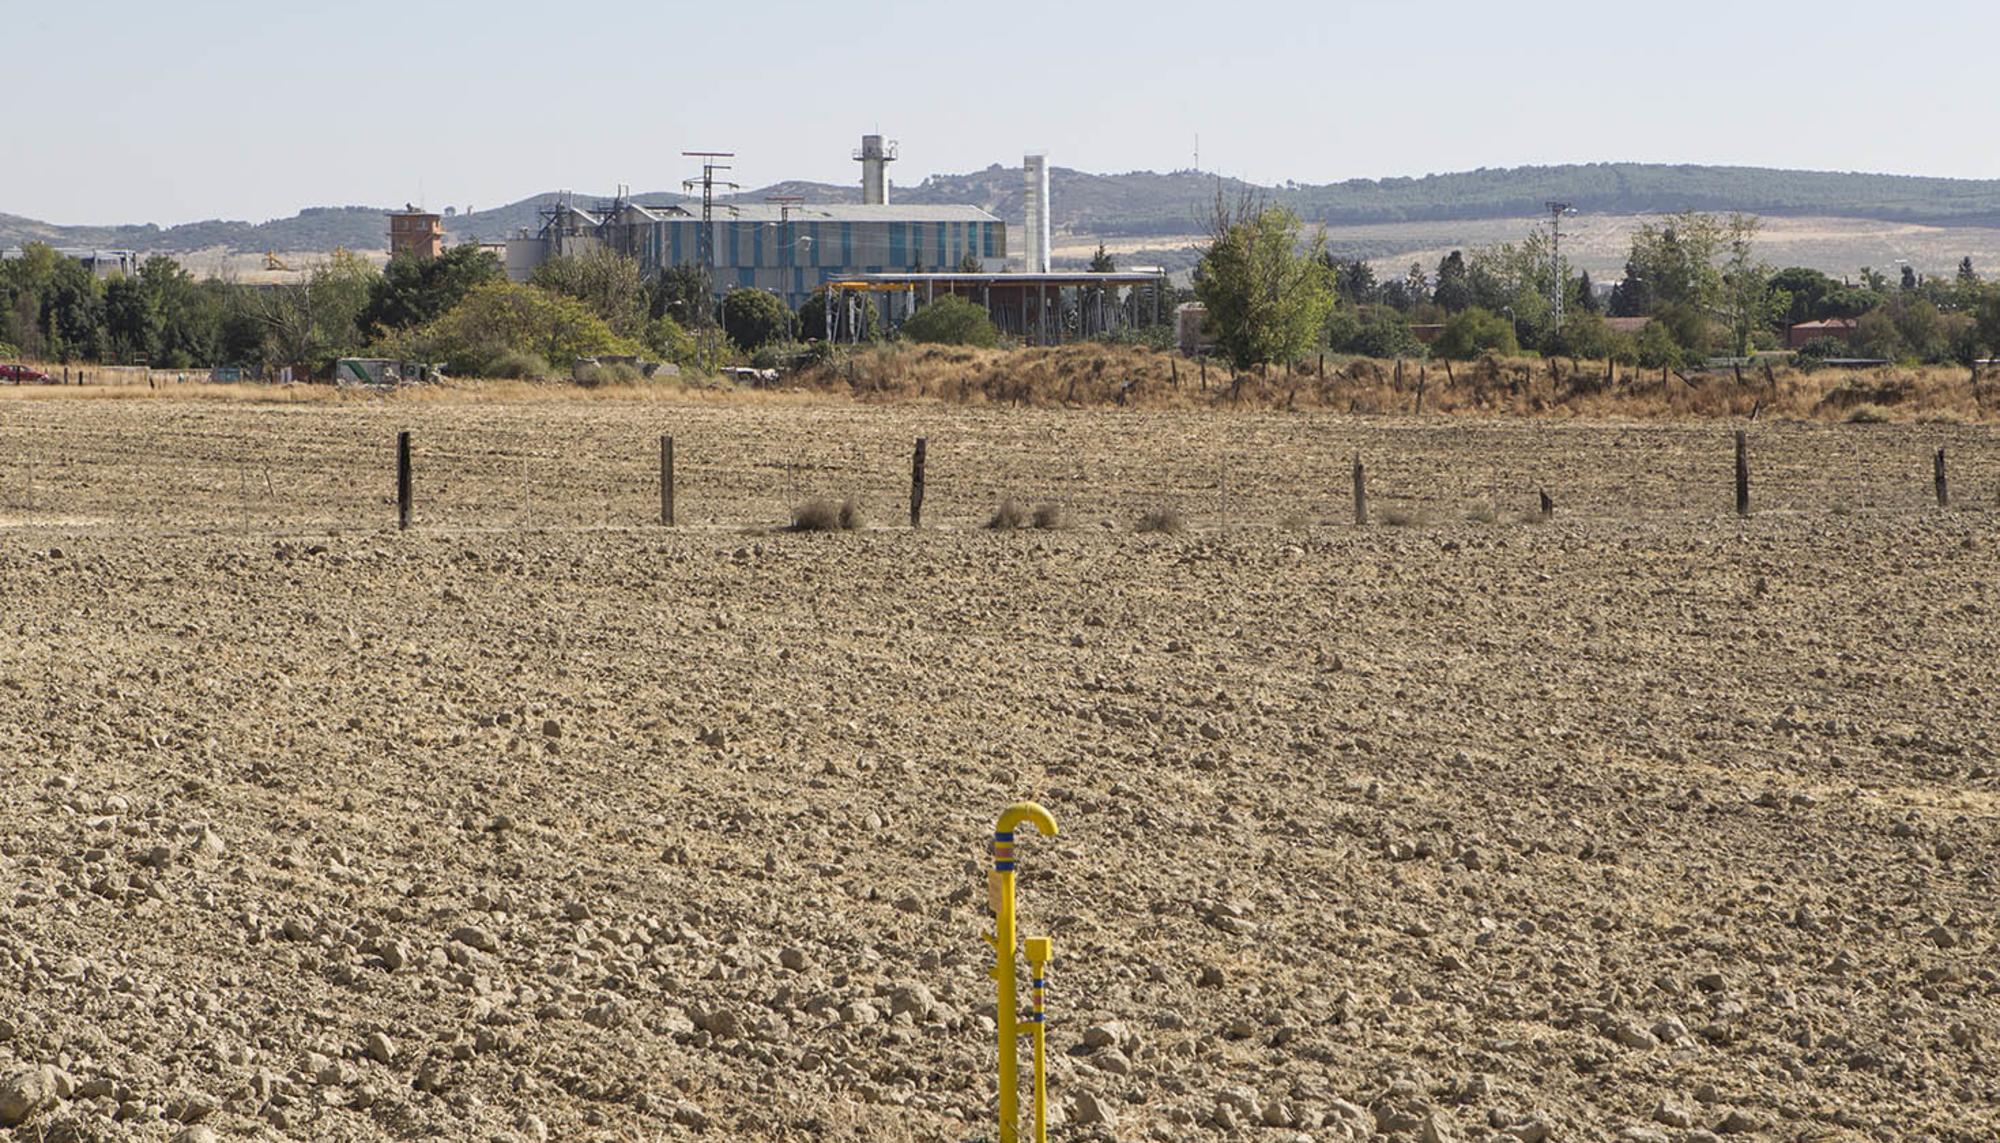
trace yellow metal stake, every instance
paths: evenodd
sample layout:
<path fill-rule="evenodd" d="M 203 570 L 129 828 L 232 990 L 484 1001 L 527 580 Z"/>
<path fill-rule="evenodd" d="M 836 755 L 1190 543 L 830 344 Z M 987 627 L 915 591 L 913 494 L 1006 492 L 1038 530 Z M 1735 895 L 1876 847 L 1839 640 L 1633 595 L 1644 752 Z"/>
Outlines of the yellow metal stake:
<path fill-rule="evenodd" d="M 995 914 L 997 931 L 989 938 L 997 954 L 993 975 L 998 987 L 997 1019 L 1000 1044 L 999 1095 L 1000 1143 L 1018 1143 L 1018 1019 L 1015 968 L 1016 955 L 1014 831 L 1023 822 L 1033 825 L 1042 836 L 1056 836 L 1057 824 L 1047 811 L 1031 801 L 1011 805 L 996 823 L 993 845 L 993 869 L 988 881 L 989 903 Z"/>
<path fill-rule="evenodd" d="M 1052 953 L 1052 940 L 1047 937 L 1030 937 L 1025 940 L 1025 953 L 1031 969 L 1031 1012 L 1029 1016 L 1032 1048 L 1034 1143 L 1047 1143 L 1045 1022 L 1046 1012 L 1046 972 Z"/>

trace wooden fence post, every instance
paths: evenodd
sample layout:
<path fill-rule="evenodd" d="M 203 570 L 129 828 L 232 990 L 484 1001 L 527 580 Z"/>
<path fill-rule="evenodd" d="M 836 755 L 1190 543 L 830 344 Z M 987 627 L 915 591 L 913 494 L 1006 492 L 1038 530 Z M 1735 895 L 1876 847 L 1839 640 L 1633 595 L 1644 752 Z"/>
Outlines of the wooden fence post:
<path fill-rule="evenodd" d="M 927 449 L 927 438 L 916 438 L 912 463 L 910 506 L 910 527 L 915 528 L 921 527 L 921 518 L 925 489 L 925 469 Z"/>
<path fill-rule="evenodd" d="M 1747 451 L 1747 433 L 1740 429 L 1735 432 L 1735 471 L 1736 513 L 1741 517 L 1747 517 L 1750 513 L 1749 471 Z"/>
<path fill-rule="evenodd" d="M 660 484 L 660 505 L 661 525 L 669 527 L 676 525 L 675 495 L 674 442 L 672 435 L 662 435 L 659 442 Z"/>
<path fill-rule="evenodd" d="M 1539 495 L 1539 517 L 1544 523 L 1553 520 L 1555 510 L 1554 503 L 1545 490 L 1540 490 Z"/>
<path fill-rule="evenodd" d="M 1949 502 L 1946 468 L 1946 457 L 1945 448 L 1941 446 L 1936 450 L 1934 461 L 1934 484 L 1937 503 L 1940 508 L 1948 508 Z"/>
<path fill-rule="evenodd" d="M 398 432 L 397 445 L 397 480 L 398 530 L 407 530 L 410 522 L 412 505 L 411 434 L 406 430 Z"/>
<path fill-rule="evenodd" d="M 1360 456 L 1356 454 L 1353 469 L 1353 492 L 1355 525 L 1364 527 L 1367 522 L 1367 507 L 1365 471 Z"/>

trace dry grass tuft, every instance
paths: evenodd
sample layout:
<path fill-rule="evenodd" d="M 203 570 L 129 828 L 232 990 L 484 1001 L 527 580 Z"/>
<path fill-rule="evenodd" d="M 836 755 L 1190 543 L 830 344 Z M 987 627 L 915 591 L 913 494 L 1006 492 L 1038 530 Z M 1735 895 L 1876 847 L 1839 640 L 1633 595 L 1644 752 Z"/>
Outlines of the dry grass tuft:
<path fill-rule="evenodd" d="M 815 497 L 795 506 L 792 511 L 792 520 L 789 530 L 796 532 L 827 532 L 857 530 L 865 526 L 857 500 L 850 498 L 837 503 L 827 499 Z"/>
<path fill-rule="evenodd" d="M 1382 524 L 1392 527 L 1421 526 L 1428 522 L 1425 514 L 1415 509 L 1392 505 L 1381 510 L 1378 518 Z"/>
<path fill-rule="evenodd" d="M 1500 521 L 1500 514 L 1493 504 L 1485 501 L 1475 503 L 1469 508 L 1466 515 L 1467 522 L 1484 525 L 1492 525 Z"/>
<path fill-rule="evenodd" d="M 1041 530 L 1064 530 L 1070 528 L 1072 524 L 1068 510 L 1061 505 L 1051 502 L 1045 502 L 1036 506 L 1032 515 L 1032 527 Z"/>
<path fill-rule="evenodd" d="M 988 530 L 1013 530 L 1029 526 L 1031 519 L 1028 510 L 1012 497 L 1003 499 L 985 525 Z"/>
<path fill-rule="evenodd" d="M 1164 507 L 1152 507 L 1142 514 L 1135 526 L 1135 532 L 1146 533 L 1180 534 L 1186 530 L 1186 522 L 1178 511 Z"/>
<path fill-rule="evenodd" d="M 1892 419 L 1889 411 L 1878 405 L 1871 403 L 1865 403 L 1852 408 L 1844 419 L 1851 424 L 1888 424 Z"/>

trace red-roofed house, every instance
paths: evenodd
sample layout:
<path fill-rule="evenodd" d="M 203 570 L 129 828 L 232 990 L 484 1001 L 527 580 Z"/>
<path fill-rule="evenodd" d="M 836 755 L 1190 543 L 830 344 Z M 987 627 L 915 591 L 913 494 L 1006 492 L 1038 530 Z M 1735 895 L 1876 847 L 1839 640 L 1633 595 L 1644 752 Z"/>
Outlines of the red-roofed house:
<path fill-rule="evenodd" d="M 1789 326 L 1787 337 L 1787 349 L 1797 350 L 1815 339 L 1832 338 L 1845 342 L 1850 340 L 1858 324 L 1854 319 L 1834 318 L 1799 323 Z"/>

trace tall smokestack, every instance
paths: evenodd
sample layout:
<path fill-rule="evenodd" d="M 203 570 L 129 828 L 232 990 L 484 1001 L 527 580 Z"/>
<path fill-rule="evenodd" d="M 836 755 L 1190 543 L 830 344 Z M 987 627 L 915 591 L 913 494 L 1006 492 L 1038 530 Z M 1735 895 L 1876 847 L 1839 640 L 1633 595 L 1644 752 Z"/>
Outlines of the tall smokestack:
<path fill-rule="evenodd" d="M 861 147 L 854 152 L 853 158 L 863 164 L 862 187 L 864 205 L 884 205 L 888 203 L 888 183 L 885 166 L 897 158 L 897 144 L 893 141 L 885 143 L 882 135 L 863 135 Z"/>
<path fill-rule="evenodd" d="M 1029 153 L 1024 159 L 1025 199 L 1025 271 L 1029 273 L 1047 273 L 1050 269 L 1051 229 L 1049 210 L 1050 191 L 1047 158 L 1046 153 Z"/>

